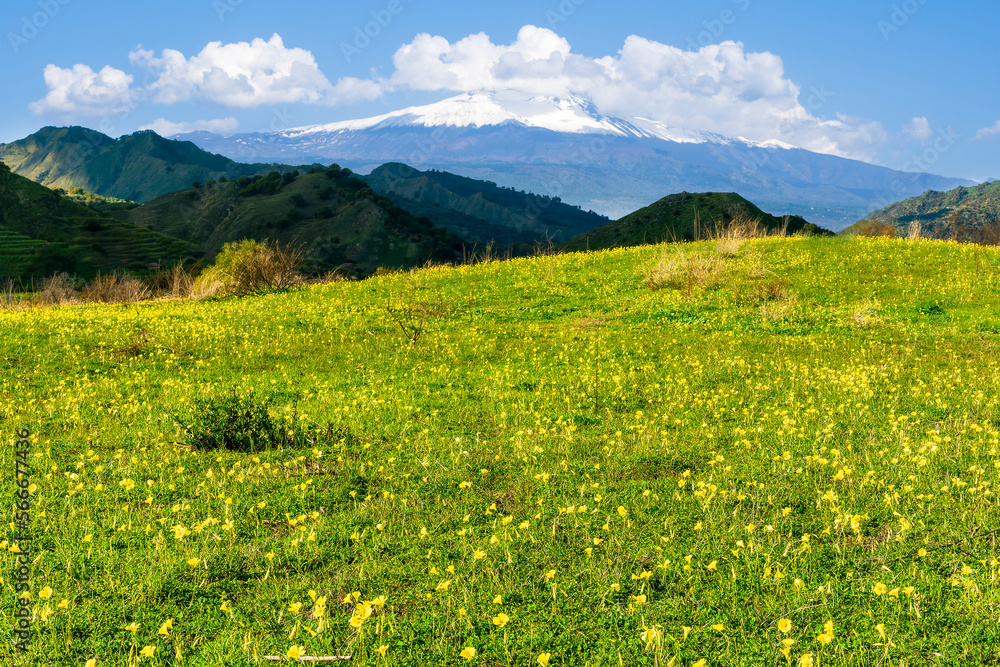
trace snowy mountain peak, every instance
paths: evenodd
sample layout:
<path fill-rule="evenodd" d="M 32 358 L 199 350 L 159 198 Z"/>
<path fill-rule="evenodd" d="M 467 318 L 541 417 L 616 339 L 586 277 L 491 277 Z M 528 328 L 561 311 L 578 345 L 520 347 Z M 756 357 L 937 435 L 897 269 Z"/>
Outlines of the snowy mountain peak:
<path fill-rule="evenodd" d="M 563 97 L 543 96 L 530 97 L 511 91 L 491 91 L 461 94 L 429 105 L 410 107 L 374 117 L 290 129 L 278 133 L 285 138 L 304 139 L 323 135 L 376 129 L 415 127 L 442 127 L 481 128 L 508 124 L 570 134 L 592 134 L 639 138 L 654 138 L 680 143 L 708 143 L 729 145 L 735 142 L 766 148 L 794 148 L 780 141 L 757 142 L 740 138 L 736 139 L 712 133 L 669 126 L 661 122 L 641 117 L 626 119 L 601 114 L 593 103 L 574 94 Z"/>
<path fill-rule="evenodd" d="M 659 130 L 650 131 L 626 120 L 601 114 L 591 102 L 577 96 L 557 97 L 542 96 L 528 97 L 508 91 L 464 93 L 429 105 L 406 108 L 374 117 L 289 129 L 279 134 L 289 138 L 298 138 L 316 134 L 411 126 L 436 127 L 443 126 L 476 128 L 512 124 L 564 133 L 604 134 L 636 137 L 649 136 L 663 138 L 665 125 L 654 123 Z M 673 135 L 686 137 L 685 141 L 705 141 L 704 134 L 687 131 L 673 131 Z"/>

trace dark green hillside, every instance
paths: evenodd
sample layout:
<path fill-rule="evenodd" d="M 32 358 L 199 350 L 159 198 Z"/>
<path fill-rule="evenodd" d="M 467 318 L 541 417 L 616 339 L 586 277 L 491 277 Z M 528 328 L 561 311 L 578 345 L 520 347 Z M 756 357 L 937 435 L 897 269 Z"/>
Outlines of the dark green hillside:
<path fill-rule="evenodd" d="M 201 255 L 196 245 L 127 223 L 72 201 L 47 188 L 11 172 L 6 165 L 0 163 L 0 278 L 24 280 L 40 279 L 57 271 L 67 271 L 87 278 L 99 271 L 109 271 L 118 268 L 141 268 L 153 262 L 164 262 Z"/>
<path fill-rule="evenodd" d="M 946 192 L 928 191 L 922 195 L 894 203 L 870 214 L 857 224 L 876 218 L 895 226 L 899 235 L 906 235 L 910 222 L 919 222 L 922 236 L 934 238 L 950 238 L 956 226 L 966 228 L 972 235 L 993 225 L 1000 217 L 1000 181 L 994 181 L 971 187 L 960 187 Z M 848 234 L 858 226 L 854 225 L 843 231 Z"/>
<path fill-rule="evenodd" d="M 549 239 L 564 241 L 608 223 L 608 218 L 561 202 L 560 198 L 534 194 L 497 186 L 494 182 L 478 180 L 440 171 L 421 171 L 400 163 L 386 163 L 363 178 L 373 190 L 390 198 L 398 205 L 417 215 L 425 216 L 470 242 L 481 244 L 492 242 L 499 246 L 515 246 L 523 251 Z"/>
<path fill-rule="evenodd" d="M 818 235 L 833 235 L 829 231 L 808 222 L 799 216 L 778 217 L 765 213 L 755 205 L 736 193 L 691 193 L 684 192 L 665 197 L 620 219 L 577 237 L 558 247 L 566 251 L 595 250 L 672 241 L 696 240 L 705 237 L 717 224 L 726 225 L 738 216 L 758 221 L 762 226 L 770 230 L 784 227 L 789 234 L 800 232 Z"/>
<path fill-rule="evenodd" d="M 0 159 L 7 163 L 14 172 L 44 185 L 69 190 L 76 187 L 105 196 L 144 202 L 166 193 L 190 187 L 194 181 L 204 182 L 224 176 L 231 178 L 261 173 L 276 168 L 268 165 L 247 165 L 204 151 L 192 143 L 165 139 L 151 131 L 140 132 L 114 139 L 94 130 L 75 127 L 46 127 L 23 139 L 7 144 L 0 144 Z"/>
<path fill-rule="evenodd" d="M 245 239 L 273 239 L 283 243 L 303 243 L 312 250 L 311 258 L 321 269 L 350 264 L 363 276 L 381 266 L 410 267 L 430 260 L 451 261 L 461 257 L 463 241 L 425 218 L 417 218 L 371 190 L 350 172 L 335 165 L 325 170 L 314 168 L 305 174 L 273 172 L 263 177 L 243 177 L 236 181 L 212 182 L 200 187 L 167 194 L 132 210 L 114 212 L 121 219 L 199 244 L 210 254 L 218 252 L 225 243 Z"/>

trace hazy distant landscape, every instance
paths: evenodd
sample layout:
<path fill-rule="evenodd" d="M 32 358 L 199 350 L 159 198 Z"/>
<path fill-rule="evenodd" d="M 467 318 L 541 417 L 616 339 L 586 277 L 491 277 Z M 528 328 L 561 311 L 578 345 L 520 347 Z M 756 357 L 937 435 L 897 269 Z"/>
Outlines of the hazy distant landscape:
<path fill-rule="evenodd" d="M 0 140 L 0 417 L 13 522 L 0 538 L 0 665 L 198 666 L 336 663 L 359 665 L 931 666 L 999 663 L 1000 401 L 1000 240 L 999 89 L 982 83 L 997 10 L 930 3 L 615 3 L 379 3 L 274 5 L 227 0 L 142 6 L 17 0 L 0 8 L 6 43 Z"/>

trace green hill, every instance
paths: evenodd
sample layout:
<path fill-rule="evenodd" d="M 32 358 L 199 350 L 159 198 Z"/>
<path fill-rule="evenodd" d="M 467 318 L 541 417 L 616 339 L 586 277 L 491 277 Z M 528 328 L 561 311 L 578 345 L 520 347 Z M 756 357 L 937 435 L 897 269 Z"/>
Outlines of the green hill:
<path fill-rule="evenodd" d="M 273 239 L 283 243 L 301 242 L 312 250 L 310 257 L 319 269 L 350 265 L 361 275 L 370 274 L 379 267 L 409 267 L 429 261 L 452 261 L 460 257 L 464 241 L 425 218 L 418 218 L 375 193 L 349 171 L 334 165 L 327 169 L 313 168 L 307 174 L 271 172 L 268 176 L 243 177 L 237 180 L 209 181 L 203 186 L 166 194 L 137 208 L 112 213 L 123 220 L 198 244 L 212 257 L 226 243 L 243 239 Z"/>
<path fill-rule="evenodd" d="M 204 151 L 192 143 L 165 139 L 151 131 L 143 131 L 114 139 L 94 130 L 74 126 L 70 127 L 45 127 L 23 139 L 7 144 L 0 144 L 0 157 L 14 172 L 44 185 L 69 190 L 76 187 L 105 196 L 143 202 L 173 191 L 188 188 L 196 181 L 203 182 L 225 176 L 231 178 L 262 173 L 279 167 L 268 165 L 247 165 Z"/>
<path fill-rule="evenodd" d="M 491 242 L 499 246 L 511 246 L 514 255 L 530 251 L 535 244 L 549 240 L 564 241 L 608 223 L 609 218 L 563 203 L 559 198 L 529 193 L 501 187 L 490 181 L 483 181 L 435 170 L 421 171 L 400 163 L 386 163 L 363 178 L 373 190 L 390 198 L 395 203 L 416 215 L 425 216 L 471 243 L 484 244 Z"/>
<path fill-rule="evenodd" d="M 672 241 L 696 240 L 704 237 L 718 224 L 725 225 L 740 217 L 756 221 L 769 230 L 785 228 L 788 233 L 804 232 L 816 235 L 833 235 L 829 231 L 808 222 L 799 216 L 777 217 L 764 212 L 752 203 L 736 193 L 691 193 L 683 192 L 665 197 L 620 219 L 572 239 L 559 247 L 566 251 L 595 250 Z"/>
<path fill-rule="evenodd" d="M 995 225 L 1000 218 L 1000 181 L 994 181 L 971 187 L 960 187 L 946 192 L 928 191 L 922 195 L 897 202 L 872 213 L 855 225 L 847 228 L 843 233 L 849 233 L 865 222 L 876 218 L 895 226 L 899 235 L 906 235 L 910 223 L 915 222 L 920 224 L 922 236 L 932 238 L 951 238 L 957 227 L 964 228 L 965 233 L 973 236 Z"/>
<path fill-rule="evenodd" d="M 88 277 L 99 271 L 107 271 L 119 268 L 140 268 L 154 262 L 162 262 L 200 255 L 197 245 L 130 224 L 72 201 L 45 187 L 11 172 L 5 164 L 0 163 L 0 279 L 40 279 L 57 271 L 65 271 Z"/>

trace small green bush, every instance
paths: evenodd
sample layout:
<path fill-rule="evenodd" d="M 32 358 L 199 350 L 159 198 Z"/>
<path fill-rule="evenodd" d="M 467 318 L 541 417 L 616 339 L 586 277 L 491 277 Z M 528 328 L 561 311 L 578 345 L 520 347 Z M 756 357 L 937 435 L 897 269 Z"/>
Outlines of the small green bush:
<path fill-rule="evenodd" d="M 263 289 L 286 287 L 302 283 L 301 269 L 309 251 L 302 245 L 296 246 L 290 245 L 282 246 L 275 242 L 246 239 L 238 242 L 226 244 L 216 259 L 216 263 L 202 274 L 195 287 L 195 293 L 209 295 L 220 292 L 230 294 L 247 294 Z"/>
<path fill-rule="evenodd" d="M 233 451 L 254 452 L 275 448 L 304 445 L 307 440 L 293 419 L 274 419 L 270 413 L 270 399 L 258 397 L 253 391 L 241 397 L 234 389 L 232 394 L 214 398 L 196 400 L 194 412 L 186 422 L 175 417 L 184 429 L 187 444 L 198 450 L 213 450 L 222 448 Z"/>

